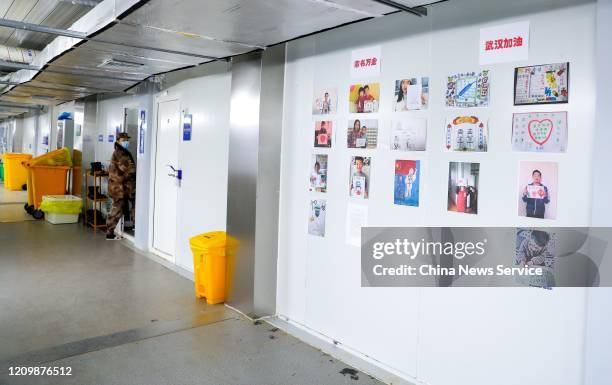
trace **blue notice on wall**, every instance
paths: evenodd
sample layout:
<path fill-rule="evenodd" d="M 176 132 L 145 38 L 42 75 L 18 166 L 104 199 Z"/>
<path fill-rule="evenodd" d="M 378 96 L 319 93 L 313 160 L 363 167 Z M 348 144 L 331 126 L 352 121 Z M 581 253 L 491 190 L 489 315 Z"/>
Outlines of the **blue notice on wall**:
<path fill-rule="evenodd" d="M 103 142 L 104 140 L 104 135 L 100 134 L 99 136 L 98 134 L 98 142 Z"/>
<path fill-rule="evenodd" d="M 49 137 L 50 136 L 46 135 L 44 137 L 43 135 L 42 141 L 43 145 L 49 145 Z"/>
<path fill-rule="evenodd" d="M 109 143 L 113 143 L 115 140 L 115 136 L 113 134 L 109 134 L 108 137 L 108 141 Z"/>
<path fill-rule="evenodd" d="M 140 111 L 139 122 L 139 139 L 138 143 L 139 143 L 138 151 L 139 155 L 143 155 L 145 152 L 145 143 L 146 121 L 146 113 L 145 109 Z"/>
<path fill-rule="evenodd" d="M 191 141 L 192 131 L 192 115 L 190 114 L 186 114 L 184 115 L 183 124 L 183 141 Z"/>

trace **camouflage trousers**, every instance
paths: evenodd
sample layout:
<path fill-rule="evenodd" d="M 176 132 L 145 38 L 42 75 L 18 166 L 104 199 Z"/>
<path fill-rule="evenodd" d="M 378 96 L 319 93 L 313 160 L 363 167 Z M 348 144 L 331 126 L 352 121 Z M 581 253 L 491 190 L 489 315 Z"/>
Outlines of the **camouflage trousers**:
<path fill-rule="evenodd" d="M 124 214 L 124 207 L 127 203 L 127 199 L 113 199 L 113 204 L 111 209 L 107 216 L 106 221 L 106 233 L 112 235 L 117 225 Z"/>

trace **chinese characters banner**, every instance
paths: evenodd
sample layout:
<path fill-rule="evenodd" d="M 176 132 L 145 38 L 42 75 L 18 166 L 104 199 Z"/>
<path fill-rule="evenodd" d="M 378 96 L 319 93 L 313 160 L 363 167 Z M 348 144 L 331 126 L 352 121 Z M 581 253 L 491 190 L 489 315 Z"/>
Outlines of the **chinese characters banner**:
<path fill-rule="evenodd" d="M 528 59 L 529 49 L 529 21 L 515 23 L 483 28 L 480 31 L 479 61 L 481 65 L 526 60 Z"/>
<path fill-rule="evenodd" d="M 351 77 L 356 78 L 378 77 L 380 75 L 381 61 L 381 46 L 376 46 L 372 47 L 369 47 L 352 51 L 351 60 Z"/>

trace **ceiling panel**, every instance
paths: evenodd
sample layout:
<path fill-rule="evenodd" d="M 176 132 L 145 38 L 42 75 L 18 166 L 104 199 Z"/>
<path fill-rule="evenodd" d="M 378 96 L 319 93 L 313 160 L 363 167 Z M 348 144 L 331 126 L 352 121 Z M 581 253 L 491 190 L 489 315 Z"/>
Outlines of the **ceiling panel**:
<path fill-rule="evenodd" d="M 377 9 L 388 13 L 395 10 L 370 0 L 339 1 L 333 4 L 350 4 L 350 7 L 335 7 L 322 0 L 211 0 L 206 1 L 192 0 L 183 1 L 177 0 L 152 0 L 123 19 L 128 23 L 156 28 L 167 31 L 167 35 L 174 34 L 184 36 L 186 34 L 199 35 L 226 41 L 239 42 L 257 46 L 269 45 L 328 28 L 367 17 L 363 14 L 349 9 Z M 198 17 L 191 17 L 186 15 L 198 15 Z"/>
<path fill-rule="evenodd" d="M 122 91 L 130 87 L 139 81 L 139 79 L 131 80 L 125 80 L 113 79 L 90 76 L 91 74 L 79 73 L 81 74 L 59 73 L 44 71 L 36 77 L 36 80 L 53 83 L 53 82 L 70 85 L 74 85 L 88 88 L 103 89 L 107 89 L 115 92 Z"/>

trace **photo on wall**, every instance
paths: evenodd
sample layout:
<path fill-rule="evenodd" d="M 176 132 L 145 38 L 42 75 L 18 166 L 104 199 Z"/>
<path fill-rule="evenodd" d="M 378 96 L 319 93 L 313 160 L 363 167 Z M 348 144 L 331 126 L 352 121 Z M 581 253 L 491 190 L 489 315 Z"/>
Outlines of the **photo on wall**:
<path fill-rule="evenodd" d="M 310 209 L 308 223 L 308 233 L 311 235 L 323 237 L 325 236 L 326 214 L 326 200 L 320 199 L 315 199 L 310 201 Z"/>
<path fill-rule="evenodd" d="M 398 151 L 426 151 L 427 127 L 427 119 L 423 118 L 402 118 L 400 119 L 396 119 L 391 121 L 390 149 Z"/>
<path fill-rule="evenodd" d="M 394 111 L 397 112 L 427 109 L 429 98 L 429 77 L 422 77 L 420 78 L 414 78 L 397 80 L 395 81 L 394 104 Z"/>
<path fill-rule="evenodd" d="M 560 63 L 530 66 L 515 68 L 514 83 L 514 105 L 520 105 L 542 104 L 563 103 L 568 103 L 569 97 L 569 62 L 564 63 Z"/>
<path fill-rule="evenodd" d="M 558 190 L 558 164 L 554 162 L 526 161 L 520 162 L 519 179 L 518 204 L 518 212 L 520 216 L 543 219 L 555 219 Z"/>
<path fill-rule="evenodd" d="M 365 199 L 369 199 L 370 174 L 371 170 L 371 157 L 353 156 L 351 158 L 350 169 L 349 192 L 349 196 L 353 198 Z"/>
<path fill-rule="evenodd" d="M 489 70 L 485 70 L 478 72 L 459 73 L 448 76 L 447 80 L 446 101 L 446 107 L 468 108 L 473 107 L 488 107 L 489 103 L 490 89 L 490 75 Z"/>
<path fill-rule="evenodd" d="M 517 228 L 515 245 L 514 266 L 519 267 L 540 267 L 544 273 L 539 276 L 517 276 L 516 281 L 527 286 L 546 288 L 551 288 L 555 286 L 554 266 L 557 258 L 556 241 L 556 233 L 537 229 Z"/>
<path fill-rule="evenodd" d="M 448 211 L 471 214 L 477 214 L 478 210 L 479 187 L 479 174 L 480 164 L 467 162 L 449 162 L 448 192 L 448 203 L 447 207 Z"/>
<path fill-rule="evenodd" d="M 316 121 L 315 124 L 314 143 L 314 147 L 323 148 L 332 148 L 333 125 L 333 121 Z"/>
<path fill-rule="evenodd" d="M 326 115 L 335 114 L 337 111 L 337 88 L 333 86 L 327 87 L 315 87 L 313 96 L 312 115 Z"/>
<path fill-rule="evenodd" d="M 349 119 L 347 131 L 347 148 L 374 149 L 377 147 L 378 130 L 378 120 L 372 119 L 355 119 L 350 121 Z"/>
<path fill-rule="evenodd" d="M 512 138 L 512 147 L 514 151 L 533 152 L 560 153 L 566 152 L 568 139 L 567 112 L 562 111 L 558 112 L 543 112 L 513 113 Z"/>
<path fill-rule="evenodd" d="M 380 93 L 380 86 L 378 82 L 371 83 L 359 83 L 350 85 L 349 92 L 349 113 L 377 113 L 379 109 Z"/>
<path fill-rule="evenodd" d="M 445 130 L 445 151 L 471 152 L 486 152 L 488 149 L 488 121 L 478 116 L 455 116 L 447 119 Z"/>
<path fill-rule="evenodd" d="M 327 184 L 327 175 L 328 155 L 324 154 L 316 154 L 312 155 L 310 176 L 309 179 L 309 191 L 314 192 L 318 192 L 325 193 Z"/>
<path fill-rule="evenodd" d="M 420 160 L 396 160 L 395 163 L 394 199 L 394 204 L 399 205 L 413 206 L 418 207 L 419 203 L 420 168 Z"/>

